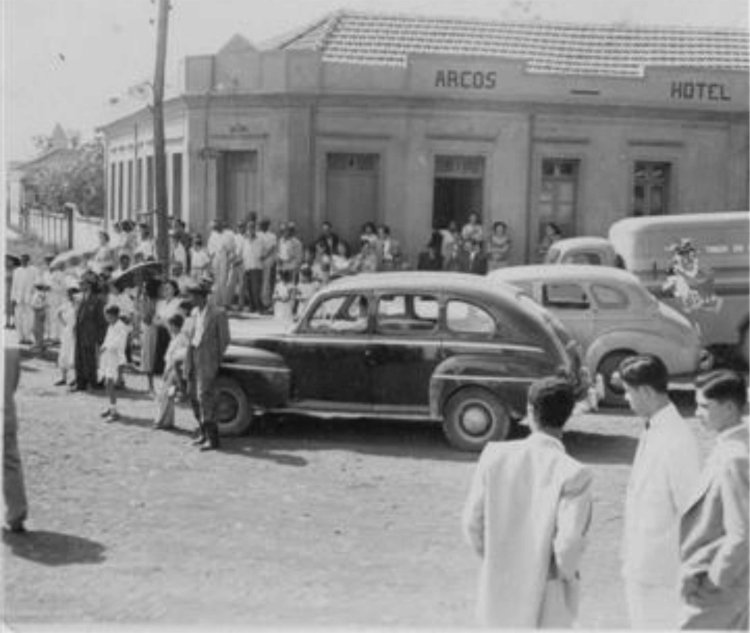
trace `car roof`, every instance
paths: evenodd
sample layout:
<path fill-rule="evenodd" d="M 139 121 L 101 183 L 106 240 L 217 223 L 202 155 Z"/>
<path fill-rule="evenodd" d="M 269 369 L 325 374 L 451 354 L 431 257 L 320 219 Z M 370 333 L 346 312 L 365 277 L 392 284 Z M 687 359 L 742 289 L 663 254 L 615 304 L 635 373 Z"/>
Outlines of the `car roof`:
<path fill-rule="evenodd" d="M 337 279 L 326 286 L 324 291 L 343 291 L 370 290 L 378 291 L 389 290 L 413 290 L 439 292 L 443 291 L 452 292 L 462 292 L 467 290 L 489 294 L 497 294 L 498 288 L 495 284 L 488 284 L 487 278 L 483 276 L 462 273 L 429 271 L 395 271 L 391 272 L 363 273 Z M 507 295 L 507 300 L 512 300 L 518 292 L 514 287 L 500 288 L 500 292 Z"/>
<path fill-rule="evenodd" d="M 612 248 L 611 243 L 608 238 L 597 236 L 577 236 L 579 237 L 564 238 L 552 244 L 551 248 L 558 247 L 576 247 L 596 245 L 599 246 L 607 246 Z"/>
<path fill-rule="evenodd" d="M 610 232 L 621 233 L 637 232 L 654 227 L 679 227 L 686 230 L 704 226 L 714 226 L 734 222 L 740 222 L 747 223 L 750 218 L 750 213 L 746 211 L 718 211 L 716 212 L 667 215 L 632 217 L 620 219 L 612 225 Z"/>
<path fill-rule="evenodd" d="M 615 282 L 631 284 L 640 284 L 638 278 L 631 273 L 618 268 L 596 265 L 574 264 L 541 264 L 539 265 L 513 266 L 496 270 L 489 274 L 489 278 L 493 280 L 510 282 L 517 281 L 531 281 L 541 279 L 550 279 L 570 281 L 588 281 Z"/>

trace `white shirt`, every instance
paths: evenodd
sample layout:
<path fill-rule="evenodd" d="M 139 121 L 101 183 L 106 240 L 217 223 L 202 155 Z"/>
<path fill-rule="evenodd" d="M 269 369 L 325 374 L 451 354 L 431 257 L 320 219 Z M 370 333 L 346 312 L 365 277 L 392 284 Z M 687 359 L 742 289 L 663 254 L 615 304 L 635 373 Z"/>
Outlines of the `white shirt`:
<path fill-rule="evenodd" d="M 245 236 L 242 241 L 241 255 L 245 270 L 262 269 L 262 257 L 264 250 L 264 246 L 262 238 L 257 234 L 253 237 Z"/>
<path fill-rule="evenodd" d="M 21 266 L 14 269 L 12 277 L 11 288 L 11 299 L 20 304 L 30 303 L 34 289 L 34 285 L 37 277 L 37 269 L 33 266 L 29 265 L 25 267 Z"/>
<path fill-rule="evenodd" d="M 207 304 L 202 310 L 198 307 L 193 308 L 192 316 L 194 323 L 193 333 L 191 339 L 191 344 L 196 348 L 201 342 L 205 327 L 205 323 L 208 306 Z"/>
<path fill-rule="evenodd" d="M 277 237 L 273 232 L 269 231 L 265 232 L 260 230 L 257 235 L 262 239 L 263 247 L 263 261 L 264 267 L 271 267 L 275 260 L 275 253 L 277 245 Z"/>
<path fill-rule="evenodd" d="M 677 586 L 680 561 L 679 554 L 679 518 L 686 509 L 698 481 L 701 468 L 700 450 L 694 433 L 671 402 L 652 416 L 648 429 L 643 432 L 639 441 L 626 493 L 624 529 L 622 543 L 623 577 L 642 583 Z"/>

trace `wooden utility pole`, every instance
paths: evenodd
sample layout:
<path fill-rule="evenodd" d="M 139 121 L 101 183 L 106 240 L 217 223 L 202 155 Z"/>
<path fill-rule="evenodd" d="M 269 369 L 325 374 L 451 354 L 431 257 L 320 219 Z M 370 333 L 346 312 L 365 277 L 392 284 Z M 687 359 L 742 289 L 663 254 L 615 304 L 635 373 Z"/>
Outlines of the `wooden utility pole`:
<path fill-rule="evenodd" d="M 168 206 L 167 173 L 164 126 L 163 104 L 168 25 L 169 0 L 158 0 L 156 60 L 153 87 L 153 129 L 154 147 L 156 218 L 156 244 L 157 260 L 164 262 L 169 261 L 169 247 L 167 222 Z"/>

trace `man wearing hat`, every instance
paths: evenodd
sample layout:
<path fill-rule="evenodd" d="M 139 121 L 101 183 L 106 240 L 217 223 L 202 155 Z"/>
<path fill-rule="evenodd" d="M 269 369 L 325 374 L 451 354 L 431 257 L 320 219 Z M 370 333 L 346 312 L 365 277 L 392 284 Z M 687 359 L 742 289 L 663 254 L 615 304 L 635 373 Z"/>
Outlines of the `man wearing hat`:
<path fill-rule="evenodd" d="M 37 273 L 36 267 L 30 265 L 30 257 L 28 253 L 23 253 L 20 258 L 20 266 L 13 271 L 11 286 L 11 299 L 15 315 L 15 323 L 20 343 L 25 344 L 31 343 L 34 316 L 31 304 Z"/>
<path fill-rule="evenodd" d="M 189 346 L 186 361 L 186 373 L 188 378 L 190 399 L 194 414 L 199 424 L 199 436 L 196 442 L 202 451 L 219 449 L 219 432 L 216 417 L 216 396 L 214 386 L 219 370 L 221 360 L 230 340 L 229 327 L 226 312 L 208 301 L 208 295 L 211 291 L 212 281 L 208 278 L 203 278 L 197 283 L 193 282 L 186 290 L 195 306 L 191 314 L 191 326 L 188 332 Z"/>

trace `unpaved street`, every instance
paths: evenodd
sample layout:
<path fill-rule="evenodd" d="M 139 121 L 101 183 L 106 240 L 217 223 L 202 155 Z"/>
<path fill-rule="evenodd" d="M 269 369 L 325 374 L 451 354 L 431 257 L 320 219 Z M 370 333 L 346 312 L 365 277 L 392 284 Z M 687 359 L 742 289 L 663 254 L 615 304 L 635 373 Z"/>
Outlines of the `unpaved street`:
<path fill-rule="evenodd" d="M 471 626 L 477 562 L 459 534 L 459 515 L 476 457 L 448 449 L 438 428 L 426 425 L 283 420 L 249 437 L 227 440 L 221 453 L 200 453 L 188 444 L 193 422 L 186 408 L 178 410 L 178 432 L 151 431 L 154 404 L 145 395 L 145 378 L 128 376 L 130 391 L 120 404 L 123 420 L 107 424 L 98 417 L 105 404 L 104 394 L 73 394 L 52 385 L 57 375 L 50 360 L 26 359 L 18 401 L 21 418 L 20 440 L 31 507 L 28 535 L 4 537 L 6 620 L 11 626 L 29 622 L 276 625 Z M 572 424 L 566 442 L 573 455 L 592 465 L 596 478 L 596 506 L 591 544 L 584 562 L 581 625 L 590 628 L 627 626 L 617 559 L 624 492 L 639 423 L 626 414 L 583 416 Z"/>

